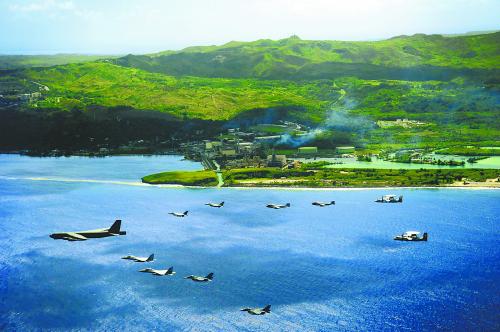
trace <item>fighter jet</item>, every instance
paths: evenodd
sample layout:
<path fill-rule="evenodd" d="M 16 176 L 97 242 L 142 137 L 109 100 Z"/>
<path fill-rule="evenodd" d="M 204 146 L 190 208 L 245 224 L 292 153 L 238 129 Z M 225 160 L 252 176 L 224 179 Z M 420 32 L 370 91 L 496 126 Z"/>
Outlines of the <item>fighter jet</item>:
<path fill-rule="evenodd" d="M 335 205 L 335 201 L 328 202 L 324 202 L 316 201 L 311 204 L 315 206 L 323 207 L 331 205 Z"/>
<path fill-rule="evenodd" d="M 213 280 L 213 273 L 210 273 L 205 277 L 190 275 L 183 278 L 186 279 L 191 279 L 192 281 L 199 282 L 209 282 Z"/>
<path fill-rule="evenodd" d="M 139 272 L 143 272 L 150 273 L 157 276 L 170 276 L 175 274 L 176 272 L 173 271 L 173 267 L 170 267 L 166 270 L 158 270 L 150 268 L 139 270 Z"/>
<path fill-rule="evenodd" d="M 176 217 L 186 217 L 188 215 L 188 211 L 186 211 L 182 213 L 178 212 L 171 212 L 168 214 L 170 214 Z"/>
<path fill-rule="evenodd" d="M 206 203 L 205 205 L 212 207 L 219 208 L 220 208 L 224 205 L 224 201 L 220 202 L 222 203 Z"/>
<path fill-rule="evenodd" d="M 148 257 L 139 257 L 131 255 L 128 255 L 124 257 L 122 257 L 122 259 L 129 260 L 131 260 L 135 262 L 141 262 L 141 263 L 145 262 L 149 262 L 154 261 L 154 254 L 152 254 Z"/>
<path fill-rule="evenodd" d="M 263 315 L 271 313 L 271 305 L 267 305 L 263 308 L 244 308 L 239 311 L 245 311 L 249 314 L 254 315 Z"/>
<path fill-rule="evenodd" d="M 51 238 L 56 239 L 61 239 L 69 241 L 84 241 L 90 238 L 98 238 L 114 236 L 122 235 L 126 235 L 126 231 L 120 231 L 121 224 L 121 220 L 116 220 L 110 228 L 97 229 L 93 230 L 83 231 L 70 232 L 54 233 L 50 235 Z"/>
<path fill-rule="evenodd" d="M 266 205 L 266 207 L 274 209 L 284 209 L 282 208 L 290 207 L 290 203 L 286 203 L 285 205 L 275 204 L 270 204 Z"/>

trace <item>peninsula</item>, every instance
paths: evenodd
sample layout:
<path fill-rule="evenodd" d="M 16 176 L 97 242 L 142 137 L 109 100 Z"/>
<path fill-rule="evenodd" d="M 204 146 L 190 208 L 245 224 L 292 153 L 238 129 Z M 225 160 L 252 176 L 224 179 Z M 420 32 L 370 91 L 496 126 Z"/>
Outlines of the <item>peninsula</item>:
<path fill-rule="evenodd" d="M 392 187 L 477 187 L 500 188 L 500 170 L 496 169 L 366 169 L 344 168 L 326 168 L 320 164 L 316 164 L 296 169 L 255 168 L 235 169 L 222 171 L 223 187 L 261 187 L 314 188 L 359 188 Z M 217 176 L 215 171 L 205 170 L 201 171 L 166 172 L 149 175 L 142 178 L 142 182 L 150 184 L 174 184 L 188 186 L 210 187 L 218 184 Z"/>

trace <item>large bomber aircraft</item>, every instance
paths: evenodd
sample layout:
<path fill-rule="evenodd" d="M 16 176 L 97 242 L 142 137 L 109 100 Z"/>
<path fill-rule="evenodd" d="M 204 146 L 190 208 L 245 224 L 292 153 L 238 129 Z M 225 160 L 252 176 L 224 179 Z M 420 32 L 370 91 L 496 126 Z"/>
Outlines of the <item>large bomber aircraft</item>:
<path fill-rule="evenodd" d="M 113 236 L 126 235 L 126 231 L 120 231 L 121 224 L 121 220 L 116 220 L 110 228 L 97 229 L 84 231 L 68 232 L 54 233 L 50 235 L 51 238 L 56 239 L 61 239 L 69 241 L 84 241 L 90 238 L 100 238 Z"/>

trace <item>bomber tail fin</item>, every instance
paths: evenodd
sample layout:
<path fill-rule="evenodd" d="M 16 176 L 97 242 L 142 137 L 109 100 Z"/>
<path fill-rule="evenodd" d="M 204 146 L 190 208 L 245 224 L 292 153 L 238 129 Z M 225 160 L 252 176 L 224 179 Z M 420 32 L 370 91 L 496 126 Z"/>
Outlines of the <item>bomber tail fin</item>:
<path fill-rule="evenodd" d="M 270 313 L 271 311 L 271 305 L 266 305 L 263 309 L 263 311 L 267 312 L 265 313 Z"/>
<path fill-rule="evenodd" d="M 109 232 L 113 234 L 120 234 L 121 222 L 121 220 L 116 220 L 109 229 Z"/>
<path fill-rule="evenodd" d="M 210 280 L 214 279 L 213 278 L 214 273 L 210 273 L 204 278 L 206 278 Z"/>

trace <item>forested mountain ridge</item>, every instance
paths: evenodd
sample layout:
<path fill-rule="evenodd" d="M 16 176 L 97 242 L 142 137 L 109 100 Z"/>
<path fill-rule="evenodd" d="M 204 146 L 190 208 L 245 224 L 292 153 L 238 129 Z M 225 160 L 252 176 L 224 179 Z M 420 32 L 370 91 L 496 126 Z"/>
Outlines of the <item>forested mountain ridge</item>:
<path fill-rule="evenodd" d="M 486 34 L 449 37 L 419 34 L 411 36 L 400 36 L 380 41 L 317 41 L 303 40 L 296 36 L 275 41 L 266 39 L 252 42 L 232 42 L 219 46 L 189 47 L 180 51 L 169 51 L 146 55 L 129 55 L 112 60 L 117 65 L 140 68 L 144 70 L 178 76 L 227 77 L 247 77 L 271 79 L 308 79 L 335 78 L 343 76 L 354 76 L 366 79 L 447 80 L 460 76 L 466 76 L 485 80 L 497 77 L 500 72 L 500 32 Z"/>

